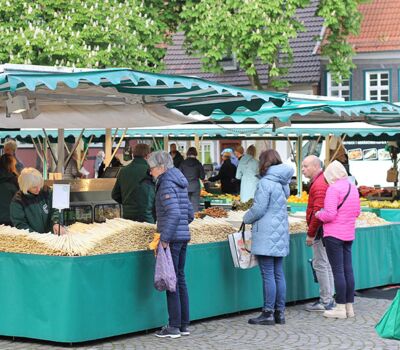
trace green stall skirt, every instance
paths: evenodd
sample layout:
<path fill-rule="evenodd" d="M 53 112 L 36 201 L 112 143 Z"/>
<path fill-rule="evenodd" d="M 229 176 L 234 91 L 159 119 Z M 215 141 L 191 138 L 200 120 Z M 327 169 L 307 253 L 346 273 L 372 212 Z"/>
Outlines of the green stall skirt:
<path fill-rule="evenodd" d="M 82 257 L 65 257 L 4 253 L 0 253 L 0 335 L 17 336 L 62 342 L 79 342 L 97 339 L 159 327 L 168 322 L 165 293 L 158 292 L 153 288 L 154 265 L 154 254 L 148 251 Z M 262 284 L 258 267 L 248 270 L 234 269 L 227 241 L 189 246 L 186 265 L 186 274 L 190 303 L 191 320 L 199 319 L 262 307 Z M 400 224 L 358 229 L 353 249 L 356 287 L 360 289 L 400 282 L 400 271 L 396 271 L 393 259 L 399 259 L 400 235 Z M 312 257 L 312 249 L 305 245 L 305 234 L 293 234 L 290 240 L 290 255 L 283 260 L 287 284 L 287 302 L 315 298 L 319 293 L 318 284 L 314 283 L 308 259 Z"/>

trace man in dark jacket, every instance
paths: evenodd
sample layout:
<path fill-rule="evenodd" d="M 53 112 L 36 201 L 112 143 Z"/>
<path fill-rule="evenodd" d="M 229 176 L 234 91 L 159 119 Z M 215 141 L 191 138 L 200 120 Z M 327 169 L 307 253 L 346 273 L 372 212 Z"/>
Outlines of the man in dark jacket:
<path fill-rule="evenodd" d="M 156 180 L 156 198 L 157 230 L 160 234 L 161 245 L 165 248 L 170 247 L 171 254 L 177 279 L 176 292 L 167 291 L 167 299 L 169 318 L 168 326 L 163 327 L 160 331 L 156 332 L 156 337 L 162 337 L 177 338 L 183 335 L 189 335 L 188 324 L 189 326 L 189 302 L 184 269 L 185 265 L 187 245 L 190 238 L 189 224 L 193 221 L 194 215 L 187 191 L 188 183 L 181 171 L 173 166 L 173 162 L 171 157 L 166 151 L 158 151 L 150 154 L 148 161 L 152 175 Z"/>
<path fill-rule="evenodd" d="M 181 163 L 184 159 L 180 152 L 177 149 L 177 145 L 175 144 L 171 144 L 170 147 L 170 154 L 173 160 L 173 163 L 176 168 L 179 168 Z"/>
<path fill-rule="evenodd" d="M 306 306 L 306 311 L 316 311 L 321 312 L 332 309 L 334 305 L 333 295 L 334 293 L 334 284 L 332 271 L 327 256 L 325 248 L 322 242 L 322 223 L 316 218 L 315 213 L 324 208 L 324 202 L 328 186 L 324 177 L 320 159 L 314 155 L 310 155 L 303 160 L 302 167 L 302 171 L 303 175 L 311 180 L 309 188 L 309 196 L 306 216 L 308 227 L 306 242 L 307 246 L 312 246 L 313 250 L 313 265 L 320 287 L 320 299 L 316 302 Z"/>
<path fill-rule="evenodd" d="M 195 147 L 190 147 L 187 152 L 187 159 L 183 160 L 179 168 L 188 181 L 188 193 L 194 212 L 197 212 L 198 210 L 200 198 L 200 180 L 205 180 L 205 174 L 203 166 L 197 158 L 198 153 Z"/>
<path fill-rule="evenodd" d="M 155 189 L 146 159 L 151 150 L 147 144 L 137 144 L 134 149 L 133 153 L 134 159 L 130 164 L 120 170 L 116 182 L 112 191 L 112 198 L 123 206 L 123 218 L 141 222 L 155 223 L 155 208 L 154 204 L 155 198 Z"/>
<path fill-rule="evenodd" d="M 237 194 L 237 186 L 235 182 L 236 170 L 236 166 L 232 164 L 229 153 L 224 153 L 223 158 L 223 163 L 219 171 L 218 175 L 209 178 L 208 181 L 214 182 L 220 180 L 221 182 L 221 192 L 231 194 Z"/>

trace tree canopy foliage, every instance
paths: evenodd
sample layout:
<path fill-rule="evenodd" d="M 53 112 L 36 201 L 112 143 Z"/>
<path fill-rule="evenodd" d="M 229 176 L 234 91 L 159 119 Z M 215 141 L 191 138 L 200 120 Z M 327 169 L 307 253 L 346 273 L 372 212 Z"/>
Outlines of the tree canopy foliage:
<path fill-rule="evenodd" d="M 259 77 L 255 65 L 257 58 L 268 66 L 268 79 L 270 87 L 281 88 L 288 84 L 279 77 L 285 75 L 292 60 L 293 51 L 290 45 L 290 40 L 296 38 L 299 32 L 305 30 L 304 26 L 295 16 L 297 10 L 310 5 L 310 0 L 227 0 L 222 2 L 218 0 L 188 0 L 181 15 L 183 22 L 181 27 L 185 33 L 185 44 L 189 53 L 200 55 L 204 69 L 216 72 L 221 71 L 220 61 L 223 56 L 234 54 L 241 68 L 245 70 L 253 86 L 257 88 L 261 88 Z M 342 78 L 348 78 L 354 65 L 352 62 L 353 50 L 346 40 L 349 34 L 358 34 L 360 26 L 361 16 L 356 6 L 364 0 L 321 0 L 315 15 L 322 16 L 328 35 L 327 40 L 322 42 L 322 55 L 327 56 L 329 60 L 328 69 L 333 73 L 333 77 L 337 82 Z"/>
<path fill-rule="evenodd" d="M 46 65 L 59 65 L 87 67 L 98 67 L 123 66 L 137 69 L 152 70 L 156 71 L 162 69 L 162 59 L 165 54 L 165 44 L 168 40 L 168 36 L 175 27 L 176 19 L 176 12 L 180 11 L 181 1 L 172 1 L 154 0 L 150 1 L 122 0 L 42 0 L 32 1 L 10 0 L 0 0 L 0 63 L 20 63 Z"/>
<path fill-rule="evenodd" d="M 293 52 L 289 42 L 306 28 L 296 17 L 296 10 L 310 5 L 310 0 L 143 0 L 39 0 L 35 1 L 17 0 L 0 0 L 0 63 L 17 63 L 87 67 L 125 67 L 150 71 L 161 71 L 166 50 L 171 35 L 178 27 L 185 32 L 185 44 L 189 53 L 200 56 L 204 69 L 211 71 L 221 71 L 220 60 L 227 55 L 234 55 L 241 68 L 245 70 L 252 85 L 257 88 L 262 88 L 255 63 L 258 59 L 268 66 L 268 78 L 270 87 L 281 88 L 289 84 L 280 77 L 285 75 L 292 60 Z M 322 44 L 322 54 L 329 59 L 328 67 L 336 81 L 349 76 L 354 65 L 352 61 L 353 49 L 345 42 L 349 34 L 358 34 L 361 18 L 356 6 L 364 0 L 320 0 L 316 15 L 323 17 L 327 31 L 327 39 Z"/>

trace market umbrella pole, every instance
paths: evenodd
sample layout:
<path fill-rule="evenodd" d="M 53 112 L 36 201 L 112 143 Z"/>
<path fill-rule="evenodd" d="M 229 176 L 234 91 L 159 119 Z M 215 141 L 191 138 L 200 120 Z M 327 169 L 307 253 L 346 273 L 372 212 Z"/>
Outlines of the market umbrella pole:
<path fill-rule="evenodd" d="M 298 197 L 300 197 L 302 193 L 303 188 L 302 187 L 302 174 L 301 167 L 303 156 L 303 146 L 302 148 L 303 141 L 303 137 L 299 135 L 296 145 L 296 172 L 297 184 L 298 194 L 297 192 Z"/>

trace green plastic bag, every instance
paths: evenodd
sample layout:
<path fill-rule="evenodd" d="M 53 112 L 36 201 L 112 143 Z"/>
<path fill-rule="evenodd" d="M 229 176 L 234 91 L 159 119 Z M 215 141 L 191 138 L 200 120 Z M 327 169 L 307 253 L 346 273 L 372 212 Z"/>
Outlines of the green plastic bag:
<path fill-rule="evenodd" d="M 375 329 L 379 336 L 383 338 L 397 339 L 400 340 L 400 291 L 398 291 L 392 303 L 379 322 L 375 327 Z"/>

